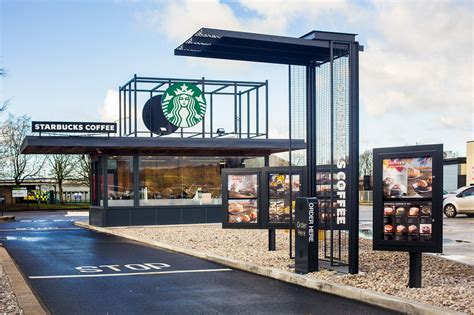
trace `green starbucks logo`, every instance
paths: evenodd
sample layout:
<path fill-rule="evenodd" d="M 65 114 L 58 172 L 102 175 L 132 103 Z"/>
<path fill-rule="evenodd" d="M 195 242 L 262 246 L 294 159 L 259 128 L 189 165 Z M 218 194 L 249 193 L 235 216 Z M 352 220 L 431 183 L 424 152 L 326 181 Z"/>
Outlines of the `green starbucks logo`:
<path fill-rule="evenodd" d="M 206 109 L 206 100 L 201 90 L 193 84 L 187 83 L 176 83 L 167 89 L 164 94 L 162 102 L 162 109 L 165 117 L 170 123 L 178 127 L 191 127 L 199 123 L 204 117 Z"/>

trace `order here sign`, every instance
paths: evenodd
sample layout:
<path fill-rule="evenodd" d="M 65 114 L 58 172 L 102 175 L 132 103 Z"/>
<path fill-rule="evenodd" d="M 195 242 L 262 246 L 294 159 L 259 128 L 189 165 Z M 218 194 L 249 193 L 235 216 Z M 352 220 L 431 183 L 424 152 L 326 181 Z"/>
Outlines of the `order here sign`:
<path fill-rule="evenodd" d="M 116 133 L 117 129 L 117 123 L 101 122 L 62 122 L 40 121 L 32 121 L 32 132 L 56 132 L 79 133 Z"/>

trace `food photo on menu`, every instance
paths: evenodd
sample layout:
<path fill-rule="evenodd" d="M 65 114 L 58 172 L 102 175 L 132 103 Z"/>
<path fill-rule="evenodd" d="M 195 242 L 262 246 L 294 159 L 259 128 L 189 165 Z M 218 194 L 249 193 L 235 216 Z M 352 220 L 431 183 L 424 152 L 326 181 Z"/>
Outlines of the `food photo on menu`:
<path fill-rule="evenodd" d="M 257 223 L 258 214 L 257 201 L 256 199 L 243 199 L 239 200 L 228 200 L 228 217 L 229 223 Z"/>
<path fill-rule="evenodd" d="M 384 198 L 430 198 L 432 195 L 432 186 L 433 182 L 432 169 L 432 157 L 420 157 L 418 158 L 386 159 L 383 160 L 383 186 Z"/>
<path fill-rule="evenodd" d="M 384 236 L 384 240 L 407 241 L 427 241 L 431 240 L 432 229 L 431 218 L 431 202 L 421 201 L 413 201 L 393 202 L 384 202 L 383 212 Z"/>
<path fill-rule="evenodd" d="M 269 221 L 277 223 L 282 222 L 289 222 L 290 216 L 290 209 L 289 200 L 285 201 L 284 199 L 270 199 L 269 204 Z"/>
<path fill-rule="evenodd" d="M 251 174 L 247 175 L 228 175 L 228 198 L 257 198 L 257 190 L 258 186 L 257 181 L 257 174 Z"/>
<path fill-rule="evenodd" d="M 289 193 L 290 189 L 290 186 L 289 175 L 281 174 L 269 174 L 269 189 L 270 197 L 273 197 L 282 196 L 286 193 Z"/>

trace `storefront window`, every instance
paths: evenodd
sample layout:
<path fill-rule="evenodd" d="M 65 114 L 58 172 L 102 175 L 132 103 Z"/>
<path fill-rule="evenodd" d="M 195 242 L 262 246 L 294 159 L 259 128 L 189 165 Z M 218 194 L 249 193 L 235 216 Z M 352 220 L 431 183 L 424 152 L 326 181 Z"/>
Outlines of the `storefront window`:
<path fill-rule="evenodd" d="M 225 159 L 214 157 L 172 157 L 151 156 L 147 157 L 140 157 L 140 206 L 169 205 L 190 205 L 221 204 L 221 169 L 225 167 L 228 163 Z"/>
<path fill-rule="evenodd" d="M 133 201 L 133 157 L 129 156 L 115 156 L 107 158 L 107 171 L 108 191 L 107 189 L 108 203 L 108 207 L 123 206 L 133 206 L 134 202 Z"/>

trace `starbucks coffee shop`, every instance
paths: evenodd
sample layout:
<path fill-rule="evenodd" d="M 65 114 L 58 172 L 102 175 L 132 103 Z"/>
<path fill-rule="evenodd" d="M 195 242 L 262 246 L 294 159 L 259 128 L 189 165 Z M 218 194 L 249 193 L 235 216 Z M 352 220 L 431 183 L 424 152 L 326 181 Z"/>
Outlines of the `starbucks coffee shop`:
<path fill-rule="evenodd" d="M 319 223 L 313 241 L 318 243 L 317 258 L 335 268 L 344 269 L 351 273 L 358 273 L 359 212 L 358 207 L 359 108 L 358 97 L 359 87 L 358 72 L 359 53 L 364 49 L 356 39 L 356 34 L 312 31 L 297 38 L 205 28 L 201 28 L 175 49 L 174 55 L 181 56 L 253 62 L 284 67 L 288 80 L 288 98 L 275 89 L 278 101 L 288 105 L 286 111 L 269 114 L 272 106 L 269 101 L 268 82 L 211 80 L 207 78 L 184 79 L 135 76 L 120 86 L 115 129 L 107 132 L 96 126 L 94 133 L 75 130 L 73 135 L 65 136 L 62 130 L 81 129 L 64 123 L 44 122 L 33 126 L 34 136 L 25 137 L 22 153 L 58 153 L 89 154 L 92 159 L 91 183 L 93 204 L 90 211 L 90 224 L 102 226 L 223 222 L 223 227 L 269 229 L 269 239 L 275 240 L 275 228 L 295 228 L 292 221 L 295 197 L 317 197 L 317 216 Z M 269 160 L 282 152 L 288 152 L 284 168 L 269 168 Z M 289 134 L 287 139 L 269 139 L 269 127 Z M 270 119 L 274 115 L 284 116 L 288 123 L 278 124 Z M 289 254 L 293 258 L 291 231 Z"/>
<path fill-rule="evenodd" d="M 161 78 L 135 76 L 119 88 L 120 99 L 117 105 L 117 123 L 79 122 L 32 122 L 33 136 L 25 137 L 22 152 L 26 154 L 88 154 L 92 159 L 90 224 L 101 226 L 145 225 L 220 222 L 222 197 L 221 184 L 222 169 L 232 168 L 261 167 L 267 165 L 271 154 L 288 151 L 290 144 L 288 139 L 268 139 L 268 82 L 226 81 L 222 80 Z M 292 141 L 293 148 L 304 149 L 304 140 Z M 229 120 L 222 123 L 222 116 Z"/>

